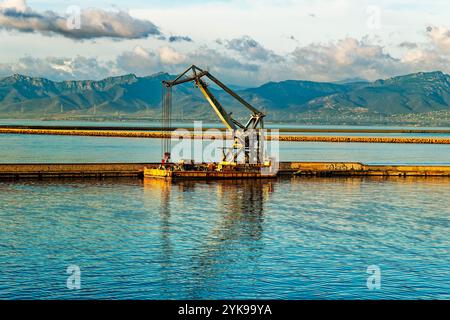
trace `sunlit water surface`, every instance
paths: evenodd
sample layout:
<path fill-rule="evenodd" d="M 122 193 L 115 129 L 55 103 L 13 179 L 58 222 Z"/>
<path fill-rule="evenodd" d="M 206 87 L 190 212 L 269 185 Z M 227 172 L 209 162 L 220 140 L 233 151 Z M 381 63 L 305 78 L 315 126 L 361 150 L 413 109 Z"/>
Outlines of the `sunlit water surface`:
<path fill-rule="evenodd" d="M 321 299 L 384 299 L 397 298 L 450 299 L 450 258 L 449 215 L 450 178 L 369 179 L 351 178 L 294 178 L 267 181 L 167 182 L 160 180 L 121 179 L 113 180 L 0 182 L 0 299 L 76 299 L 81 298 L 118 299 L 214 299 L 218 298 Z M 66 287 L 68 265 L 78 265 L 81 269 L 81 289 L 72 291 Z M 381 289 L 372 291 L 367 288 L 367 268 L 370 264 L 381 268 Z"/>
<path fill-rule="evenodd" d="M 0 163 L 63 163 L 110 162 L 156 162 L 161 160 L 161 139 L 104 137 L 70 136 L 27 135 L 0 134 Z M 439 164 L 450 165 L 450 145 L 438 144 L 397 144 L 375 143 L 337 143 L 315 142 L 280 142 L 278 146 L 274 142 L 271 151 L 273 155 L 279 154 L 280 161 L 355 161 L 370 164 Z M 219 160 L 221 152 L 217 148 L 216 154 Z M 172 143 L 174 147 L 177 142 Z"/>
<path fill-rule="evenodd" d="M 0 299 L 75 299 L 79 298 L 122 299 L 192 299 L 221 298 L 320 299 L 399 298 L 450 299 L 450 263 L 449 210 L 450 178 L 330 179 L 295 178 L 270 181 L 200 182 L 169 183 L 158 180 L 121 179 L 97 181 L 38 181 L 0 182 Z M 161 141 L 157 139 L 139 139 L 95 137 L 17 135 L 0 135 L 0 163 L 148 162 L 161 161 Z M 287 143 L 280 143 L 280 161 L 358 161 L 371 164 L 450 164 L 450 145 L 335 143 Z M 68 291 L 66 269 L 70 264 L 81 267 L 81 290 Z M 370 264 L 381 268 L 381 289 L 372 291 L 367 288 L 367 268 Z M 6 124 L 23 124 L 19 122 L 2 121 Z"/>

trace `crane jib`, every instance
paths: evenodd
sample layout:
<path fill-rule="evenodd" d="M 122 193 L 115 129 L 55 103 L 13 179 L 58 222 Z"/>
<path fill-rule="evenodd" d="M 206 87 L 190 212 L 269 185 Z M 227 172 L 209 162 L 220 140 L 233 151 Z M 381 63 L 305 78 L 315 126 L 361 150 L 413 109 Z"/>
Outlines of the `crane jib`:
<path fill-rule="evenodd" d="M 250 130 L 257 130 L 257 147 L 259 155 L 261 129 L 264 128 L 263 119 L 266 115 L 254 107 L 228 87 L 208 72 L 192 65 L 172 81 L 162 80 L 163 88 L 162 111 L 163 127 L 166 133 L 163 144 L 163 152 L 167 161 L 170 158 L 170 136 L 169 132 L 172 128 L 170 123 L 172 102 L 172 87 L 189 82 L 194 82 L 208 102 L 220 120 L 228 129 L 232 130 L 235 137 L 238 131 L 246 132 Z M 224 108 L 208 88 L 206 82 L 201 78 L 206 77 L 222 89 L 251 112 L 249 119 L 245 125 L 233 118 Z M 233 156 L 234 162 L 242 149 L 247 155 L 249 148 L 248 136 L 243 139 L 235 139 L 234 149 L 238 148 L 239 150 L 235 151 Z M 243 141 L 239 147 L 237 147 L 239 141 Z M 262 160 L 258 158 L 258 164 Z M 169 155 L 167 160 L 166 155 Z"/>

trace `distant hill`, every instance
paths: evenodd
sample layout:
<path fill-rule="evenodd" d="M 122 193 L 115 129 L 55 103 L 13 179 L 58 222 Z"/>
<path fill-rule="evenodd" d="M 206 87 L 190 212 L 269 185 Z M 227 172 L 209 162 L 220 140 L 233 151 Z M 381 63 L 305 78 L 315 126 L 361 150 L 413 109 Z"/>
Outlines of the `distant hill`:
<path fill-rule="evenodd" d="M 344 93 L 338 93 L 331 95 L 322 97 L 308 102 L 308 108 L 315 110 L 326 108 L 337 110 L 341 109 L 346 110 L 357 109 L 384 114 L 397 114 L 420 113 L 450 109 L 450 76 L 441 72 L 431 72 L 429 73 L 418 73 L 396 77 L 385 80 L 378 80 L 372 83 L 361 84 Z M 347 86 L 356 84 L 347 84 Z"/>
<path fill-rule="evenodd" d="M 306 114 L 329 116 L 346 114 L 357 116 L 362 114 L 375 115 L 395 115 L 418 114 L 440 111 L 450 111 L 450 76 L 440 71 L 426 73 L 422 72 L 373 82 L 355 81 L 340 83 L 329 83 L 294 80 L 267 83 L 256 88 L 238 89 L 237 93 L 242 96 L 256 107 L 268 113 L 268 119 L 279 120 L 303 118 Z M 16 74 L 0 80 L 0 116 L 17 117 L 39 117 L 55 115 L 131 115 L 136 116 L 143 115 L 156 118 L 160 116 L 160 107 L 162 92 L 161 81 L 175 77 L 166 73 L 159 73 L 145 77 L 138 77 L 132 74 L 109 78 L 99 81 L 73 81 L 55 82 L 42 78 L 34 78 Z M 188 83 L 174 88 L 173 103 L 173 117 L 187 119 L 213 119 L 214 115 L 194 84 Z M 248 113 L 225 93 L 211 85 L 212 90 L 222 104 L 237 117 L 242 117 Z"/>

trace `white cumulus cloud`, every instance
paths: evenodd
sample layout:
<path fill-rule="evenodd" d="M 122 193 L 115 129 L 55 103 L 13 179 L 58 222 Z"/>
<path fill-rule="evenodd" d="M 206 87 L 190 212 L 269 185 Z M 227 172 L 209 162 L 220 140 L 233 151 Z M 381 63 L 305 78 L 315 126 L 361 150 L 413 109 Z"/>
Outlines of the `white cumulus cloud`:
<path fill-rule="evenodd" d="M 290 79 L 298 79 L 318 81 L 335 81 L 352 78 L 361 78 L 372 80 L 422 71 L 442 71 L 450 74 L 449 31 L 446 27 L 428 27 L 424 33 L 424 42 L 400 43 L 401 55 L 397 56 L 390 54 L 382 44 L 367 37 L 359 39 L 348 37 L 339 40 L 322 43 L 313 43 L 297 47 L 284 55 L 275 54 L 250 37 L 242 37 L 216 42 L 216 48 L 205 45 L 195 46 L 189 49 L 165 45 L 154 48 L 137 45 L 132 49 L 121 52 L 117 57 L 104 61 L 94 57 L 56 58 L 41 58 L 23 57 L 12 63 L 0 63 L 0 76 L 7 76 L 13 73 L 23 73 L 29 75 L 47 77 L 55 80 L 72 79 L 98 79 L 109 76 L 130 73 L 143 76 L 162 71 L 177 74 L 192 64 L 209 70 L 227 83 L 245 86 L 255 86 L 270 81 L 280 81 Z"/>
<path fill-rule="evenodd" d="M 134 18 L 124 11 L 108 11 L 92 8 L 84 9 L 80 9 L 78 17 L 76 10 L 68 15 L 62 15 L 52 11 L 39 12 L 34 10 L 28 6 L 25 0 L 7 0 L 0 3 L 0 28 L 22 32 L 36 32 L 48 35 L 59 35 L 73 39 L 88 39 L 103 38 L 126 39 L 135 39 L 144 38 L 153 35 L 161 35 L 159 28 L 150 21 Z"/>
<path fill-rule="evenodd" d="M 157 51 L 159 55 L 159 58 L 162 64 L 174 65 L 183 63 L 186 59 L 185 55 L 177 51 L 173 48 L 168 46 L 163 46 L 165 47 L 158 48 Z"/>

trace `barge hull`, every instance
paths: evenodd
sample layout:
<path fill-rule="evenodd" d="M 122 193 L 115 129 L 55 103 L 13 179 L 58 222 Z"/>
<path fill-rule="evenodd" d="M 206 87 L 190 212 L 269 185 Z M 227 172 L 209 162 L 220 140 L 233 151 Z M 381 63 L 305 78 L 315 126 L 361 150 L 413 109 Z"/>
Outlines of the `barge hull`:
<path fill-rule="evenodd" d="M 173 171 L 161 169 L 144 169 L 144 177 L 156 178 L 177 179 L 196 179 L 207 180 L 230 179 L 255 179 L 274 178 L 277 176 L 275 173 L 271 174 L 264 174 L 260 172 L 250 172 L 228 171 L 197 171 L 193 170 L 179 171 Z"/>

